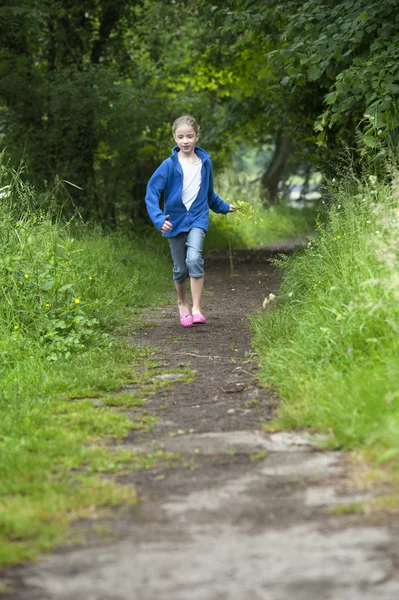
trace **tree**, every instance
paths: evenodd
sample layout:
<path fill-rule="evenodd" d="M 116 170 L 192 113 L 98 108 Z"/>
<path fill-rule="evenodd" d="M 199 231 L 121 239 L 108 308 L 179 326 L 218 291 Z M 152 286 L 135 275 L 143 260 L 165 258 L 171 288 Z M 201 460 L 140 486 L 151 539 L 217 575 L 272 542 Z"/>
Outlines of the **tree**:
<path fill-rule="evenodd" d="M 205 138 L 218 152 L 219 165 L 230 156 L 236 139 L 231 126 L 231 142 L 221 136 L 226 126 L 233 123 L 233 110 L 227 110 L 224 99 L 232 75 L 215 67 L 211 74 L 206 71 L 202 55 L 204 47 L 202 41 L 209 24 L 195 1 L 178 0 L 168 3 L 157 0 L 84 0 L 78 3 L 72 0 L 21 0 L 18 6 L 6 0 L 0 9 L 1 45 L 4 60 L 0 67 L 0 125 L 4 142 L 16 164 L 22 156 L 36 185 L 64 180 L 74 183 L 69 188 L 73 202 L 83 214 L 110 221 L 145 219 L 144 197 L 146 184 L 152 172 L 169 152 L 172 144 L 170 125 L 180 113 L 194 112 L 204 127 Z"/>
<path fill-rule="evenodd" d="M 265 55 L 273 53 L 278 46 L 287 18 L 278 2 L 259 3 L 252 0 L 232 0 L 227 4 L 216 5 L 212 2 L 201 2 L 202 15 L 208 22 L 212 21 L 212 28 L 208 27 L 202 35 L 199 50 L 202 54 L 199 60 L 203 72 L 209 73 L 215 84 L 214 73 L 219 73 L 217 78 L 219 102 L 224 102 L 225 114 L 235 116 L 223 125 L 230 136 L 232 131 L 237 140 L 244 140 L 253 145 L 274 144 L 275 151 L 271 161 L 267 162 L 261 181 L 267 203 L 276 199 L 278 185 L 290 162 L 304 170 L 315 150 L 315 139 L 313 124 L 322 107 L 322 95 L 315 93 L 314 85 L 303 90 L 300 103 L 281 84 L 281 65 L 270 61 L 265 65 Z M 220 90 L 223 84 L 223 98 Z"/>
<path fill-rule="evenodd" d="M 121 0 L 111 3 L 105 0 L 95 2 L 88 0 L 77 3 L 72 0 L 54 0 L 50 3 L 45 0 L 22 0 L 17 8 L 9 1 L 1 8 L 0 17 L 2 48 L 6 59 L 2 64 L 2 83 L 0 87 L 0 97 L 3 101 L 2 130 L 10 152 L 16 158 L 23 156 L 33 177 L 38 181 L 46 180 L 52 183 L 56 178 L 66 179 L 84 188 L 84 195 L 75 193 L 76 199 L 84 201 L 88 213 L 92 207 L 100 216 L 102 212 L 96 181 L 95 168 L 95 156 L 99 143 L 101 123 L 108 111 L 107 99 L 115 95 L 113 87 L 116 76 L 107 48 L 112 33 L 126 11 L 129 3 Z"/>
<path fill-rule="evenodd" d="M 257 77 L 258 85 L 253 86 L 265 130 L 275 136 L 276 154 L 263 178 L 267 189 L 270 174 L 276 173 L 275 164 L 282 164 L 278 157 L 281 148 L 280 139 L 292 139 L 296 163 L 301 154 L 306 162 L 312 155 L 323 170 L 328 170 L 343 146 L 354 149 L 354 161 L 359 160 L 367 147 L 378 147 L 380 139 L 388 142 L 399 126 L 399 39 L 396 0 L 386 0 L 376 3 L 371 0 L 330 0 L 320 3 L 316 0 L 302 2 L 273 0 L 263 3 L 252 0 L 229 0 L 228 5 L 212 3 L 210 10 L 217 14 L 218 22 L 226 45 L 230 43 L 231 54 L 238 53 L 250 64 L 247 56 L 252 56 L 252 69 L 247 69 L 246 78 Z M 270 191 L 275 188 L 275 182 L 270 180 Z"/>

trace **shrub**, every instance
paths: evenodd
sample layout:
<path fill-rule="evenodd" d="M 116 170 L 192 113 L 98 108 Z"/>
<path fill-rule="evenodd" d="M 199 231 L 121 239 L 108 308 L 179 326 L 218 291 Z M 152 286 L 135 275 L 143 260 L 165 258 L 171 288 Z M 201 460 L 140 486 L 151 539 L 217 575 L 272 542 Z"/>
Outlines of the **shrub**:
<path fill-rule="evenodd" d="M 280 261 L 284 274 L 280 297 L 275 310 L 258 315 L 252 321 L 255 334 L 254 343 L 262 359 L 262 379 L 278 388 L 284 400 L 280 413 L 281 425 L 297 427 L 313 427 L 334 433 L 336 445 L 344 447 L 359 445 L 379 445 L 399 455 L 399 362 L 397 358 L 399 347 L 399 272 L 398 268 L 399 248 L 399 198 L 395 187 L 378 181 L 371 175 L 366 182 L 346 181 L 332 191 L 333 201 L 307 248 L 287 261 Z"/>

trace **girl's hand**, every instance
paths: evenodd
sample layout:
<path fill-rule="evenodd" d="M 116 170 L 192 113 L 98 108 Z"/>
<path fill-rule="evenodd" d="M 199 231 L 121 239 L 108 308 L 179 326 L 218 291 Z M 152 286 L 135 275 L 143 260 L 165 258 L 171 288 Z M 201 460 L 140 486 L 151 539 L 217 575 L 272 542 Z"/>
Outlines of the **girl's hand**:
<path fill-rule="evenodd" d="M 229 208 L 229 212 L 236 212 L 236 207 L 232 204 L 230 204 Z"/>
<path fill-rule="evenodd" d="M 169 232 L 172 228 L 172 223 L 169 221 L 170 215 L 167 215 L 165 220 L 160 230 L 163 233 Z"/>

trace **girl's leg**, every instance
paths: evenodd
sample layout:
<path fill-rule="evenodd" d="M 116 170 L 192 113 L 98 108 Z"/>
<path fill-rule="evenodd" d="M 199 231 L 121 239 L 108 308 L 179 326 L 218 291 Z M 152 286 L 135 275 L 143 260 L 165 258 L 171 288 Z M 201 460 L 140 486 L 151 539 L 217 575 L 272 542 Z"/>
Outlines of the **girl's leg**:
<path fill-rule="evenodd" d="M 201 313 L 201 306 L 204 281 L 204 262 L 202 256 L 202 251 L 205 234 L 204 230 L 200 228 L 193 228 L 188 235 L 186 244 L 187 246 L 187 253 L 186 262 L 190 278 L 192 298 L 193 302 L 192 313 L 193 315 Z"/>
<path fill-rule="evenodd" d="M 177 292 L 179 313 L 182 315 L 189 312 L 189 309 L 187 304 L 186 289 L 186 284 L 185 282 L 188 276 L 188 271 L 186 263 L 186 249 L 187 233 L 181 233 L 174 237 L 168 238 L 169 243 L 174 266 L 173 267 L 173 277 Z"/>
<path fill-rule="evenodd" d="M 191 277 L 190 279 L 192 299 L 193 300 L 192 315 L 199 314 L 202 312 L 201 308 L 202 296 L 204 281 L 204 277 Z"/>
<path fill-rule="evenodd" d="M 177 290 L 178 304 L 179 311 L 180 315 L 182 315 L 189 312 L 188 303 L 187 305 L 186 288 L 186 282 L 180 283 L 175 282 L 176 290 Z"/>

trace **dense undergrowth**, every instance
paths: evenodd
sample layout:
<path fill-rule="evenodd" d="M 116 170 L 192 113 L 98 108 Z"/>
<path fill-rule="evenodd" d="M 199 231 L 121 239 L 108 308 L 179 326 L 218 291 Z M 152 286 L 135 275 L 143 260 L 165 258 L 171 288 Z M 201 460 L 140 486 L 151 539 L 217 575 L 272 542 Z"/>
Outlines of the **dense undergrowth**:
<path fill-rule="evenodd" d="M 330 190 L 332 200 L 307 248 L 288 259 L 279 260 L 284 275 L 280 295 L 274 310 L 268 310 L 273 303 L 265 303 L 266 312 L 251 319 L 255 333 L 254 344 L 262 359 L 262 379 L 278 391 L 283 400 L 276 426 L 296 428 L 310 427 L 330 434 L 333 445 L 344 449 L 362 447 L 379 462 L 391 459 L 395 462 L 399 457 L 399 236 L 399 188 L 397 178 L 392 184 L 379 182 L 373 175 L 362 182 L 350 178 Z"/>
<path fill-rule="evenodd" d="M 107 440 L 120 438 L 133 429 L 150 429 L 155 421 L 143 408 L 144 400 L 133 395 L 109 396 L 109 392 L 131 382 L 146 381 L 146 373 L 140 375 L 137 368 L 154 363 L 151 354 L 125 340 L 131 328 L 135 310 L 166 300 L 170 268 L 163 246 L 150 240 L 134 239 L 115 233 L 106 234 L 97 227 L 63 222 L 55 212 L 37 209 L 41 198 L 15 174 L 3 166 L 1 170 L 0 201 L 0 238 L 2 249 L 0 260 L 0 413 L 0 564 L 11 564 L 52 546 L 63 538 L 71 522 L 81 517 L 93 516 L 98 507 L 135 501 L 134 491 L 102 478 L 101 473 L 154 464 L 157 456 L 134 457 L 131 452 L 116 452 L 107 447 Z M 136 421 L 128 420 L 121 412 L 127 405 L 137 412 Z M 102 397 L 101 405 L 77 398 Z"/>

